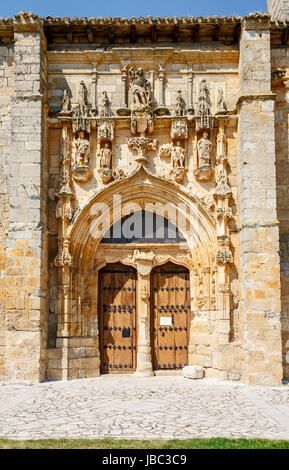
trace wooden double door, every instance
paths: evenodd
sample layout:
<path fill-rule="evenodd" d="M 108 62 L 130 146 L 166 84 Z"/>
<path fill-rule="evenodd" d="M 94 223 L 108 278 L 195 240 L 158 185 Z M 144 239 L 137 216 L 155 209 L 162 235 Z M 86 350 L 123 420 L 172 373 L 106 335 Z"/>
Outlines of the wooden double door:
<path fill-rule="evenodd" d="M 99 272 L 99 316 L 101 369 L 101 374 L 123 374 L 132 373 L 136 370 L 137 346 L 137 274 L 135 269 L 121 264 L 112 264 L 107 266 Z M 188 364 L 188 350 L 191 313 L 190 308 L 190 289 L 189 272 L 186 268 L 169 263 L 153 270 L 151 276 L 151 286 L 150 327 L 151 335 L 148 341 L 151 345 L 153 366 L 154 370 L 167 370 L 180 369 Z"/>

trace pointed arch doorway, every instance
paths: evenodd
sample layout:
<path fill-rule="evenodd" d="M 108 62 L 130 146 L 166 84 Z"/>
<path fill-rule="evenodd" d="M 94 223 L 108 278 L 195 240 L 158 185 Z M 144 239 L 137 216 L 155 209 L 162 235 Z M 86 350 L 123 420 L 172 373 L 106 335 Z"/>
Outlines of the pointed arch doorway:
<path fill-rule="evenodd" d="M 134 223 L 138 225 L 137 236 L 129 237 L 129 228 L 127 224 L 127 218 L 123 218 L 108 230 L 98 248 L 98 257 L 102 260 L 98 278 L 99 343 L 100 349 L 100 373 L 105 374 L 121 374 L 136 373 L 142 376 L 153 375 L 154 370 L 178 370 L 188 364 L 188 351 L 190 324 L 190 274 L 187 268 L 168 261 L 181 254 L 190 256 L 186 242 L 181 233 L 167 218 L 161 219 L 157 214 L 149 219 L 148 214 L 143 211 L 134 217 Z M 165 257 L 166 264 L 162 261 Z"/>

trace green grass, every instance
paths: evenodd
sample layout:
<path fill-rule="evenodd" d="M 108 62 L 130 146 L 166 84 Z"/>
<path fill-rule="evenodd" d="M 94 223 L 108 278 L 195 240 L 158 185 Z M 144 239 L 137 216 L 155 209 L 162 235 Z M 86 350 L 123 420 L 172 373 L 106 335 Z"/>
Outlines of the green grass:
<path fill-rule="evenodd" d="M 233 440 L 221 438 L 216 438 L 212 439 L 201 439 L 171 440 L 167 441 L 163 440 L 140 441 L 136 440 L 117 440 L 111 439 L 97 440 L 75 439 L 76 440 L 63 439 L 53 440 L 53 439 L 33 441 L 20 441 L 0 439 L 0 449 L 289 449 L 289 441 L 274 441 L 258 439 L 249 440 L 245 439 L 239 439 Z"/>

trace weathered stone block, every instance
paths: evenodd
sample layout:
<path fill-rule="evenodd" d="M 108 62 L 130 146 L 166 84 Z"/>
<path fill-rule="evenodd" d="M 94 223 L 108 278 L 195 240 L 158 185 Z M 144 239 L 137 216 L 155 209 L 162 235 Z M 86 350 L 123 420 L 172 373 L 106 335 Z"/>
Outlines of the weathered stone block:
<path fill-rule="evenodd" d="M 194 379 L 203 379 L 204 374 L 204 370 L 203 367 L 199 366 L 185 366 L 182 371 L 185 378 Z"/>

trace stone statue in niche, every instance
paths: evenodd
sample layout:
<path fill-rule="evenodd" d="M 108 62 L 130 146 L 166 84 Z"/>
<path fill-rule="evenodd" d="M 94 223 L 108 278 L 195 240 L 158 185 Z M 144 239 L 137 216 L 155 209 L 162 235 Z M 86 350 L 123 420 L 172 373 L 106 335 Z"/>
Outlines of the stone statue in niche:
<path fill-rule="evenodd" d="M 103 148 L 100 151 L 100 168 L 103 169 L 111 169 L 112 151 L 108 143 L 105 143 Z"/>
<path fill-rule="evenodd" d="M 181 141 L 177 141 L 176 145 L 172 147 L 171 153 L 172 163 L 173 168 L 185 168 L 185 151 L 181 145 Z"/>
<path fill-rule="evenodd" d="M 185 149 L 181 146 L 181 142 L 177 140 L 176 145 L 171 146 L 171 164 L 172 168 L 171 173 L 173 177 L 174 180 L 178 183 L 182 183 L 183 180 L 185 175 L 186 170 L 185 167 Z"/>
<path fill-rule="evenodd" d="M 90 132 L 91 121 L 87 119 L 91 114 L 91 106 L 88 102 L 88 95 L 86 87 L 84 81 L 80 81 L 80 89 L 78 95 L 78 104 L 74 108 L 72 112 L 73 120 L 72 124 L 72 128 L 74 133 L 82 131 Z"/>
<path fill-rule="evenodd" d="M 74 141 L 75 151 L 73 174 L 74 180 L 78 182 L 86 182 L 92 177 L 92 172 L 89 166 L 90 154 L 90 143 L 84 131 L 80 131 L 76 140 Z"/>
<path fill-rule="evenodd" d="M 217 169 L 216 174 L 216 179 L 217 187 L 215 191 L 215 196 L 221 198 L 227 198 L 231 196 L 232 192 L 231 188 L 228 184 L 228 174 L 226 168 L 226 162 L 222 162 Z"/>
<path fill-rule="evenodd" d="M 137 135 L 138 133 L 142 136 L 153 133 L 154 123 L 153 116 L 152 93 L 151 85 L 144 75 L 144 70 L 141 68 L 136 69 L 132 67 L 129 72 L 130 79 L 131 101 L 131 130 L 132 134 Z"/>
<path fill-rule="evenodd" d="M 89 140 L 85 137 L 85 133 L 81 130 L 78 137 L 75 142 L 76 153 L 75 160 L 76 166 L 82 165 L 86 165 L 86 167 L 89 163 L 90 151 L 90 145 Z"/>
<path fill-rule="evenodd" d="M 175 115 L 178 116 L 185 116 L 186 114 L 186 105 L 184 100 L 182 96 L 182 92 L 180 89 L 177 93 L 177 95 L 175 107 Z"/>
<path fill-rule="evenodd" d="M 71 102 L 68 90 L 64 88 L 62 102 L 62 106 L 61 113 L 69 113 L 71 110 Z"/>
<path fill-rule="evenodd" d="M 227 107 L 224 100 L 224 93 L 223 89 L 220 88 L 218 91 L 217 104 L 217 111 L 218 113 L 222 113 L 226 111 L 227 109 Z"/>
<path fill-rule="evenodd" d="M 211 107 L 212 105 L 210 95 L 210 91 L 208 86 L 206 80 L 202 80 L 200 87 L 198 101 L 198 115 L 196 125 L 197 130 L 206 129 L 212 129 L 213 125 L 213 118 L 211 115 Z"/>
<path fill-rule="evenodd" d="M 84 81 L 81 81 L 80 84 L 79 101 L 79 105 L 81 113 L 82 117 L 83 116 L 87 115 L 87 108 L 88 104 L 87 93 L 86 87 Z"/>
<path fill-rule="evenodd" d="M 149 81 L 144 76 L 144 72 L 142 68 L 134 69 L 136 68 L 132 67 L 129 72 L 130 79 L 131 83 L 132 107 L 133 110 L 138 110 L 140 111 L 145 110 L 148 108 L 152 108 L 152 94 L 151 85 Z"/>
<path fill-rule="evenodd" d="M 108 98 L 107 93 L 108 92 L 104 91 L 102 93 L 100 104 L 100 113 L 99 113 L 101 117 L 110 117 L 112 114 L 111 109 L 110 102 Z"/>
<path fill-rule="evenodd" d="M 198 168 L 194 172 L 196 179 L 201 182 L 206 182 L 211 180 L 213 176 L 213 170 L 211 167 L 211 160 L 212 142 L 210 141 L 208 132 L 204 131 L 203 135 L 197 144 L 197 147 L 199 164 Z"/>
<path fill-rule="evenodd" d="M 165 158 L 170 157 L 171 161 L 171 167 L 169 177 L 172 175 L 173 179 L 178 183 L 182 183 L 186 172 L 185 163 L 186 154 L 185 150 L 182 146 L 180 141 L 177 141 L 176 144 L 172 143 L 168 144 L 165 144 L 160 147 L 159 154 L 160 158 Z"/>
<path fill-rule="evenodd" d="M 198 106 L 199 114 L 211 114 L 211 104 L 210 93 L 206 80 L 202 80 L 200 87 L 199 93 Z"/>
<path fill-rule="evenodd" d="M 109 143 L 107 141 L 99 151 L 98 153 L 99 159 L 99 173 L 103 182 L 103 183 L 107 184 L 112 178 L 112 151 Z"/>
<path fill-rule="evenodd" d="M 200 168 L 202 166 L 211 166 L 211 156 L 212 144 L 210 140 L 208 138 L 208 133 L 204 131 L 202 138 L 199 140 L 198 145 L 199 164 Z"/>

